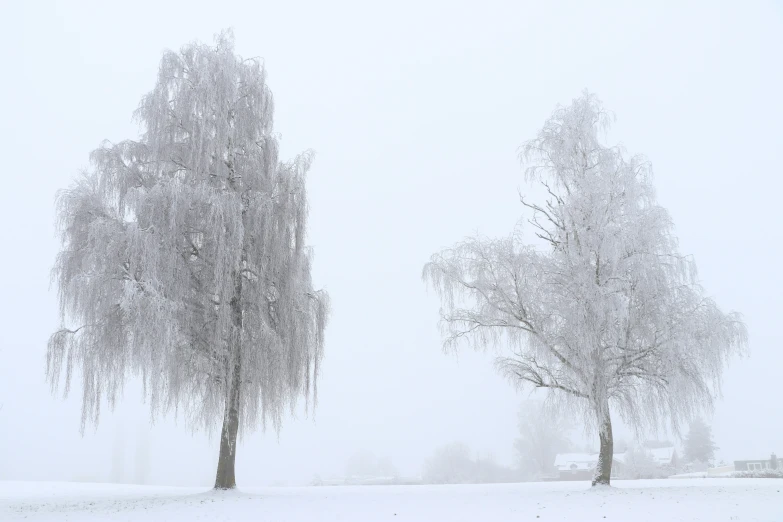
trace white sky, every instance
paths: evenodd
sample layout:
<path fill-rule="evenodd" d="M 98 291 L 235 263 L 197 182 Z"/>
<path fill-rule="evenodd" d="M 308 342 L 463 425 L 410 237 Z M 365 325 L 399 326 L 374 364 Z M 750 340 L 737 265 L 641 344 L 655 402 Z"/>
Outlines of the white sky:
<path fill-rule="evenodd" d="M 420 269 L 432 253 L 476 231 L 493 236 L 510 233 L 521 212 L 516 188 L 526 189 L 515 151 L 540 127 L 557 103 L 566 104 L 588 87 L 618 116 L 610 137 L 653 161 L 660 203 L 671 211 L 684 252 L 695 256 L 705 288 L 725 308 L 743 311 L 751 333 L 751 358 L 733 361 L 712 423 L 720 457 L 730 460 L 783 453 L 783 410 L 779 392 L 783 371 L 780 327 L 783 244 L 780 210 L 783 98 L 783 3 L 621 3 L 497 2 L 393 2 L 383 9 L 372 2 L 157 2 L 15 2 L 0 0 L 0 152 L 5 176 L 0 199 L 0 479 L 108 479 L 114 448 L 124 447 L 129 477 L 138 434 L 146 431 L 147 416 L 137 388 L 129 389 L 116 414 L 105 414 L 98 429 L 79 436 L 79 387 L 67 401 L 50 395 L 44 376 L 45 343 L 58 322 L 55 294 L 49 287 L 49 272 L 59 245 L 54 235 L 54 192 L 67 186 L 101 140 L 135 138 L 139 129 L 129 120 L 142 95 L 153 87 L 160 53 L 233 26 L 239 55 L 264 57 L 276 103 L 276 125 L 285 158 L 309 147 L 317 152 L 309 183 L 311 210 L 310 243 L 316 248 L 315 281 L 331 293 L 334 311 L 329 328 L 316 418 L 289 419 L 277 439 L 273 432 L 246 437 L 237 457 L 239 485 L 305 481 L 342 472 L 346 458 L 360 448 L 389 456 L 403 473 L 414 474 L 437 445 L 456 440 L 510 464 L 520 394 L 493 373 L 491 355 L 464 351 L 459 358 L 442 354 L 437 326 L 438 302 L 420 281 Z M 151 430 L 151 480 L 171 484 L 212 484 L 218 443 L 164 418 Z"/>

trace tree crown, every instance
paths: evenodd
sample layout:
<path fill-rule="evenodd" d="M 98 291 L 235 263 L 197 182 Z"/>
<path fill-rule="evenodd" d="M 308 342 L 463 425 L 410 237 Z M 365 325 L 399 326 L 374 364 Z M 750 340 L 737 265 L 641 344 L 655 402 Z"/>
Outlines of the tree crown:
<path fill-rule="evenodd" d="M 517 383 L 555 390 L 562 405 L 585 413 L 588 427 L 607 416 L 610 402 L 630 424 L 640 429 L 655 427 L 667 415 L 676 431 L 679 421 L 710 405 L 714 394 L 719 393 L 722 368 L 728 357 L 745 349 L 748 335 L 738 313 L 723 313 L 698 284 L 694 260 L 679 253 L 670 215 L 656 202 L 650 163 L 641 156 L 627 157 L 621 147 L 603 145 L 600 131 L 608 129 L 611 119 L 595 96 L 586 92 L 569 106 L 556 109 L 535 138 L 521 147 L 527 181 L 538 185 L 546 195 L 540 204 L 521 199 L 530 216 L 528 222 L 542 244 L 526 243 L 519 227 L 509 238 L 469 238 L 433 256 L 424 269 L 423 278 L 434 286 L 442 301 L 441 321 L 446 349 L 464 342 L 477 348 L 505 348 L 511 354 L 497 358 L 498 368 Z"/>
<path fill-rule="evenodd" d="M 305 177 L 313 156 L 309 151 L 289 162 L 278 161 L 278 141 L 272 133 L 273 102 L 261 61 L 235 56 L 231 32 L 219 35 L 215 47 L 196 43 L 163 54 L 155 88 L 143 98 L 135 115 L 144 130 L 139 140 L 104 144 L 91 154 L 92 169 L 57 197 L 58 223 L 62 246 L 52 273 L 59 290 L 61 317 L 77 328 L 62 328 L 50 337 L 46 372 L 54 389 L 60 384 L 63 367 L 67 394 L 73 372 L 79 370 L 83 381 L 82 429 L 87 420 L 97 421 L 103 397 L 113 404 L 128 374 L 140 374 L 153 410 L 176 408 L 197 424 L 212 427 L 221 417 L 230 383 L 239 379 L 242 428 L 270 420 L 278 428 L 285 406 L 293 408 L 299 396 L 317 398 L 315 384 L 323 351 L 323 335 L 328 312 L 328 295 L 312 288 L 310 269 L 312 254 L 305 244 L 307 213 Z"/>

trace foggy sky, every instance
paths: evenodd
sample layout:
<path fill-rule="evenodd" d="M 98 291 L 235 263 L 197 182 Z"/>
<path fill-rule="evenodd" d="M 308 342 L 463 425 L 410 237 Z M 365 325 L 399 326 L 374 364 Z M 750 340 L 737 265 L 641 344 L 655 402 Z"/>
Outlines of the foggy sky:
<path fill-rule="evenodd" d="M 456 440 L 510 465 L 518 405 L 525 397 L 493 372 L 491 353 L 443 354 L 437 327 L 438 301 L 420 280 L 421 267 L 434 252 L 477 231 L 490 236 L 509 235 L 522 212 L 516 189 L 526 190 L 516 148 L 534 135 L 557 104 L 567 104 L 587 87 L 618 117 L 609 139 L 651 159 L 660 203 L 671 212 L 682 252 L 694 255 L 703 285 L 724 310 L 741 310 L 750 330 L 751 358 L 732 361 L 712 423 L 720 459 L 760 458 L 783 450 L 783 414 L 779 389 L 783 371 L 780 326 L 783 243 L 780 209 L 783 102 L 783 3 L 658 3 L 639 5 L 532 2 L 394 2 L 380 8 L 371 2 L 142 2 L 4 2 L 0 23 L 0 146 L 4 174 L 0 202 L 0 479 L 108 480 L 117 446 L 124 447 L 125 473 L 131 481 L 137 441 L 146 431 L 150 447 L 150 481 L 168 484 L 212 484 L 218 443 L 167 417 L 147 431 L 148 415 L 137 386 L 130 386 L 114 415 L 105 410 L 99 427 L 79 436 L 80 382 L 67 400 L 50 395 L 44 374 L 46 340 L 58 325 L 56 294 L 48 281 L 58 246 L 54 231 L 54 193 L 68 186 L 102 139 L 118 141 L 139 136 L 131 115 L 143 95 L 153 88 L 161 52 L 197 39 L 209 43 L 222 28 L 234 27 L 238 54 L 263 57 L 276 104 L 275 127 L 280 134 L 282 159 L 311 147 L 317 153 L 308 184 L 311 209 L 309 243 L 315 248 L 314 283 L 330 291 L 334 313 L 328 326 L 317 414 L 287 419 L 279 435 L 257 432 L 244 438 L 237 461 L 237 484 L 298 483 L 342 472 L 346 459 L 359 449 L 390 457 L 403 474 L 414 475 L 436 446 Z"/>

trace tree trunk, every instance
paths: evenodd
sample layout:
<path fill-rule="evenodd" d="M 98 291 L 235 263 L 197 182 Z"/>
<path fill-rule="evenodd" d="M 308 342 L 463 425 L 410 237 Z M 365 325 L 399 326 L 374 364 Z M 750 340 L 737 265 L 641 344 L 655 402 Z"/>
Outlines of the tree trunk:
<path fill-rule="evenodd" d="M 603 418 L 599 417 L 599 430 L 600 446 L 598 462 L 596 466 L 595 475 L 592 484 L 593 486 L 600 485 L 610 485 L 611 474 L 613 455 L 613 438 L 610 412 L 607 406 L 602 414 Z"/>
<path fill-rule="evenodd" d="M 241 364 L 238 355 L 234 365 L 231 387 L 227 398 L 223 424 L 221 432 L 219 458 L 214 489 L 232 489 L 236 487 L 235 472 L 235 463 L 239 422 L 239 407 Z"/>
<path fill-rule="evenodd" d="M 220 451 L 215 484 L 215 489 L 232 489 L 236 487 L 235 472 L 235 463 L 240 412 L 241 368 L 243 315 L 241 306 L 242 278 L 238 274 L 235 278 L 235 286 L 234 295 L 230 302 L 232 319 L 235 329 L 233 343 L 233 365 L 229 382 L 230 387 L 227 396 L 220 442 Z"/>

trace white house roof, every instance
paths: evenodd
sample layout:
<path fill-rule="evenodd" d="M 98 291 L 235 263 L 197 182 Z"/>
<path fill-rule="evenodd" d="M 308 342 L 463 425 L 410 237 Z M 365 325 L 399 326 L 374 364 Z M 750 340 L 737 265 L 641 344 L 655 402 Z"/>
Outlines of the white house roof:
<path fill-rule="evenodd" d="M 671 464 L 675 454 L 675 447 L 664 447 L 662 448 L 656 448 L 647 450 L 652 456 L 657 465 L 664 465 Z"/>
<path fill-rule="evenodd" d="M 555 466 L 562 465 L 566 463 L 577 462 L 592 462 L 597 461 L 597 454 L 581 453 L 565 453 L 563 454 L 557 454 L 555 458 Z"/>

